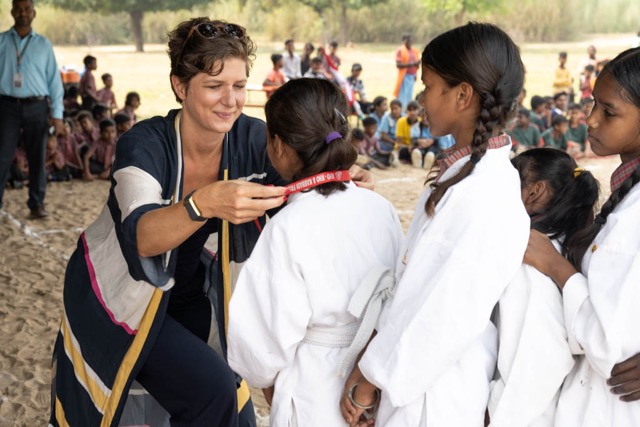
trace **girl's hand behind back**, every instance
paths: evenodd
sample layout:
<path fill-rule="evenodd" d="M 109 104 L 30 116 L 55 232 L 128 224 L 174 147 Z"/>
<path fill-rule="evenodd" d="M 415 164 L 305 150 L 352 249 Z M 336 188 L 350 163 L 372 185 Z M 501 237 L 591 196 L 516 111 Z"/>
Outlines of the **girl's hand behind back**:
<path fill-rule="evenodd" d="M 636 355 L 615 365 L 611 372 L 611 377 L 607 382 L 608 386 L 612 386 L 611 392 L 617 395 L 620 395 L 620 399 L 627 402 L 632 402 L 640 400 L 640 354 Z"/>
<path fill-rule="evenodd" d="M 573 266 L 558 252 L 546 235 L 535 230 L 531 230 L 529 240 L 523 261 L 524 263 L 532 266 L 552 279 L 562 291 L 565 284 L 570 277 L 577 272 Z"/>

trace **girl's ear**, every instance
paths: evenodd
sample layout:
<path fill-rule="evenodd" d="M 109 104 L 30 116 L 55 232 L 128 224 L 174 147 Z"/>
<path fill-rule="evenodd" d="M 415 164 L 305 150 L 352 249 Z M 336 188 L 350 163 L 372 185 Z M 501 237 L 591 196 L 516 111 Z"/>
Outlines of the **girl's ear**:
<path fill-rule="evenodd" d="M 273 145 L 273 152 L 277 157 L 281 157 L 284 155 L 285 151 L 285 145 L 279 136 L 279 135 L 275 134 L 273 138 L 270 138 L 270 140 Z"/>
<path fill-rule="evenodd" d="M 456 103 L 459 110 L 464 110 L 468 108 L 473 105 L 473 101 L 475 97 L 475 92 L 472 86 L 466 82 L 462 82 L 455 88 L 456 94 Z"/>
<path fill-rule="evenodd" d="M 188 89 L 188 84 L 182 83 L 178 77 L 174 75 L 171 75 L 171 83 L 174 90 L 180 100 L 184 101 L 186 97 L 187 87 Z"/>
<path fill-rule="evenodd" d="M 527 212 L 545 212 L 550 197 L 549 188 L 545 181 L 537 181 L 526 188 L 525 194 L 523 194 L 523 201 Z"/>

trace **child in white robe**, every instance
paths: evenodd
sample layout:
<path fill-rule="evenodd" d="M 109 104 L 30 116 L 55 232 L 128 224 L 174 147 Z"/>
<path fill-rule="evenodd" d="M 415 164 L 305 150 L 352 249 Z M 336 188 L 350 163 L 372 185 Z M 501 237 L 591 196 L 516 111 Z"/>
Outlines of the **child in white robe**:
<path fill-rule="evenodd" d="M 597 80 L 593 93 L 596 105 L 587 120 L 590 145 L 596 154 L 602 156 L 618 154 L 623 162 L 611 176 L 611 194 L 590 226 L 578 236 L 569 251 L 568 261 L 555 250 L 546 236 L 532 230 L 525 261 L 553 279 L 557 286 L 562 290 L 565 322 L 572 351 L 578 356 L 575 366 L 565 380 L 558 403 L 555 422 L 561 427 L 588 426 L 640 426 L 640 405 L 636 402 L 628 403 L 614 394 L 607 381 L 616 365 L 640 351 L 640 336 L 633 326 L 640 323 L 640 184 L 640 117 L 640 49 L 635 48 L 623 52 L 605 66 Z"/>
<path fill-rule="evenodd" d="M 564 321 L 562 296 L 552 280 L 531 266 L 523 264 L 515 278 L 509 284 L 499 302 L 494 321 L 498 327 L 499 345 L 496 378 L 493 382 L 488 407 L 491 427 L 553 427 L 558 396 L 565 377 L 574 365 L 574 359 L 569 345 Z M 595 205 L 598 199 L 598 182 L 590 172 L 578 166 L 570 155 L 560 150 L 548 148 L 535 148 L 519 155 L 511 161 L 520 174 L 523 202 L 532 222 L 532 228 L 549 235 L 557 249 L 565 253 L 571 247 L 574 236 L 593 221 Z"/>
<path fill-rule="evenodd" d="M 289 194 L 287 206 L 268 222 L 240 275 L 230 303 L 228 362 L 250 385 L 264 389 L 268 401 L 272 392 L 270 426 L 347 426 L 339 411 L 339 402 L 346 378 L 337 373 L 358 328 L 358 316 L 352 313 L 350 302 L 359 286 L 372 272 L 387 269 L 393 283 L 393 270 L 403 238 L 399 219 L 391 203 L 373 191 L 359 188 L 351 182 L 347 171 L 358 155 L 348 139 L 347 107 L 344 96 L 334 84 L 321 79 L 299 79 L 290 81 L 273 93 L 266 105 L 268 142 L 267 150 L 274 167 L 283 178 L 298 180 L 287 188 L 295 194 Z M 362 345 L 366 344 L 375 323 L 374 319 Z M 354 360 L 347 360 L 346 373 L 350 372 Z M 346 182 L 327 182 L 332 176 Z"/>
<path fill-rule="evenodd" d="M 494 25 L 471 23 L 439 35 L 427 45 L 422 55 L 422 78 L 425 88 L 421 99 L 435 137 L 452 134 L 456 143 L 437 163 L 438 175 L 420 198 L 396 270 L 397 290 L 381 316 L 377 331 L 347 383 L 341 406 L 344 417 L 352 426 L 360 423 L 361 407 L 376 401 L 376 387 L 382 391 L 375 425 L 387 427 L 447 426 L 484 427 L 485 413 L 497 355 L 497 331 L 491 320 L 492 310 L 520 267 L 526 246 L 530 222 L 521 200 L 518 174 L 509 161 L 511 140 L 503 131 L 513 111 L 523 84 L 524 72 L 518 49 L 508 35 Z"/>

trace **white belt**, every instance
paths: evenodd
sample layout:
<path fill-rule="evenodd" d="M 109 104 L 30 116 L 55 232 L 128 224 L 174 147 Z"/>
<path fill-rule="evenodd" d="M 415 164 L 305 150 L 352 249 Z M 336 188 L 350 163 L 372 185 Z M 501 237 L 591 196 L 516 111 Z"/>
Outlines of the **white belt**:
<path fill-rule="evenodd" d="M 328 347 L 337 348 L 349 347 L 342 360 L 337 373 L 343 378 L 348 368 L 352 366 L 361 351 L 365 347 L 369 340 L 381 311 L 383 303 L 392 296 L 395 286 L 395 278 L 392 270 L 386 267 L 379 267 L 371 270 L 355 291 L 350 300 L 348 308 L 348 312 L 358 319 L 357 321 L 346 325 L 332 327 L 322 326 L 309 326 L 303 341 L 307 343 Z"/>

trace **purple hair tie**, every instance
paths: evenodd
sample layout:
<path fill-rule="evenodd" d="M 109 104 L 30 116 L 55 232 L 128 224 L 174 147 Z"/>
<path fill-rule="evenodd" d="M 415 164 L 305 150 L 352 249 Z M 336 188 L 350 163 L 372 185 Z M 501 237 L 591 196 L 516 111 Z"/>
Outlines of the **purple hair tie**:
<path fill-rule="evenodd" d="M 325 137 L 325 144 L 328 144 L 334 140 L 340 138 L 342 138 L 342 136 L 339 132 L 335 131 L 334 131 L 330 133 Z"/>

